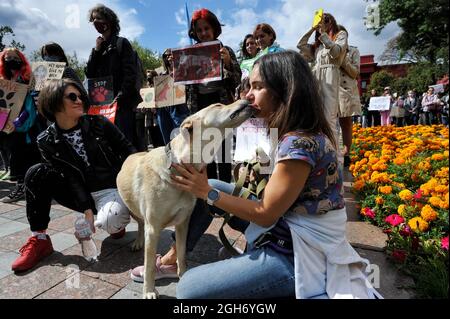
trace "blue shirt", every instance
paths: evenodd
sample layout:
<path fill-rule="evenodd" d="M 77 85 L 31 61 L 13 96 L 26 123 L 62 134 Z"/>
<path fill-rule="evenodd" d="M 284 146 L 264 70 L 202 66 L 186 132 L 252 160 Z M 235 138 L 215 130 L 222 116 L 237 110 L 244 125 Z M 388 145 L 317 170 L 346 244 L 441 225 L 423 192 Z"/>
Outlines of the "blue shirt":
<path fill-rule="evenodd" d="M 329 211 L 344 208 L 345 204 L 343 196 L 343 179 L 342 172 L 339 168 L 336 151 L 330 140 L 323 134 L 308 135 L 299 131 L 285 134 L 278 146 L 277 163 L 284 160 L 300 160 L 308 163 L 311 167 L 311 171 L 309 175 L 302 191 L 290 210 L 300 214 L 324 214 Z"/>

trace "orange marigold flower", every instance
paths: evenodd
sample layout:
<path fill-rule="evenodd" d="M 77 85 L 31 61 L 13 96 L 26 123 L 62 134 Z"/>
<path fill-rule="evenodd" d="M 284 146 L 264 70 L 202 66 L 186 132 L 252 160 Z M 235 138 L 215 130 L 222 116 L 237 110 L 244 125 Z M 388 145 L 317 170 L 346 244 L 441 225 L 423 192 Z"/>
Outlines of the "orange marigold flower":
<path fill-rule="evenodd" d="M 447 185 L 439 185 L 435 187 L 434 190 L 435 192 L 440 193 L 444 193 L 448 192 L 449 189 Z"/>
<path fill-rule="evenodd" d="M 353 183 L 353 188 L 357 191 L 359 191 L 365 186 L 365 182 L 360 180 L 357 180 L 357 181 Z"/>
<path fill-rule="evenodd" d="M 421 216 L 426 222 L 434 221 L 438 216 L 437 212 L 429 205 L 425 205 L 422 209 L 421 212 Z"/>
<path fill-rule="evenodd" d="M 435 154 L 434 153 L 431 157 L 431 160 L 440 161 L 444 159 L 444 155 L 439 153 Z"/>
<path fill-rule="evenodd" d="M 378 191 L 384 194 L 391 194 L 392 192 L 392 187 L 390 186 L 380 186 L 378 189 Z"/>
<path fill-rule="evenodd" d="M 413 199 L 413 194 L 410 190 L 406 189 L 399 192 L 399 197 L 404 201 L 409 201 Z"/>
<path fill-rule="evenodd" d="M 440 207 L 441 199 L 437 197 L 433 196 L 434 197 L 430 197 L 429 200 L 428 200 L 431 205 L 436 207 Z"/>
<path fill-rule="evenodd" d="M 399 158 L 394 159 L 393 163 L 396 165 L 402 165 L 406 162 L 404 158 L 399 157 Z"/>
<path fill-rule="evenodd" d="M 425 232 L 428 228 L 429 226 L 427 222 L 420 217 L 414 217 L 408 221 L 408 224 L 411 229 L 416 232 Z"/>
<path fill-rule="evenodd" d="M 377 196 L 375 200 L 376 204 L 378 205 L 382 205 L 384 203 L 384 199 L 380 196 Z"/>

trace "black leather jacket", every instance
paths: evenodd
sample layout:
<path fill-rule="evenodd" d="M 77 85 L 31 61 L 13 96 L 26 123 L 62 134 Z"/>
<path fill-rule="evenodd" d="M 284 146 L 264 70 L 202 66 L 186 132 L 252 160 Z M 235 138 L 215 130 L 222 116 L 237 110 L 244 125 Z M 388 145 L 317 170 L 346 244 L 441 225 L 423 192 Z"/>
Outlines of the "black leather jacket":
<path fill-rule="evenodd" d="M 88 157 L 89 167 L 73 149 L 71 145 L 64 138 L 61 131 L 55 123 L 50 126 L 38 136 L 37 141 L 38 146 L 44 161 L 48 163 L 68 180 L 69 187 L 68 192 L 72 194 L 75 200 L 81 209 L 85 210 L 91 208 L 96 213 L 95 205 L 92 197 L 90 193 L 104 189 L 113 188 L 117 188 L 116 182 L 116 178 L 125 159 L 131 154 L 136 152 L 136 150 L 115 125 L 102 116 L 97 116 L 85 115 L 80 118 L 79 124 L 81 129 L 84 146 Z"/>

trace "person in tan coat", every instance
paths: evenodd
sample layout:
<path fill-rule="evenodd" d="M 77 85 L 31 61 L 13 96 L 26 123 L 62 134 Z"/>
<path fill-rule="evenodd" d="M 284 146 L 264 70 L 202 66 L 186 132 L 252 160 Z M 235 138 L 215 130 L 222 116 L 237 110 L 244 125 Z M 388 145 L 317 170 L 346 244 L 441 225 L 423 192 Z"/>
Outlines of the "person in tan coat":
<path fill-rule="evenodd" d="M 346 55 L 341 65 L 340 70 L 339 104 L 339 122 L 341 129 L 344 148 L 343 152 L 344 156 L 344 167 L 348 167 L 350 164 L 350 158 L 349 156 L 352 143 L 352 115 L 361 115 L 361 105 L 357 79 L 360 73 L 360 54 L 358 48 L 353 46 L 348 46 Z M 339 26 L 339 30 L 347 31 L 343 26 Z"/>
<path fill-rule="evenodd" d="M 339 96 L 340 74 L 340 67 L 345 57 L 347 49 L 347 32 L 343 31 L 339 31 L 335 18 L 329 13 L 324 13 L 322 21 L 317 26 L 310 29 L 307 33 L 302 36 L 297 45 L 301 55 L 309 62 L 313 64 L 313 72 L 319 83 L 321 93 L 323 100 L 326 116 L 331 127 L 334 133 L 335 139 L 338 140 L 338 128 L 337 124 L 339 111 Z M 315 44 L 308 44 L 308 41 L 315 30 Z"/>

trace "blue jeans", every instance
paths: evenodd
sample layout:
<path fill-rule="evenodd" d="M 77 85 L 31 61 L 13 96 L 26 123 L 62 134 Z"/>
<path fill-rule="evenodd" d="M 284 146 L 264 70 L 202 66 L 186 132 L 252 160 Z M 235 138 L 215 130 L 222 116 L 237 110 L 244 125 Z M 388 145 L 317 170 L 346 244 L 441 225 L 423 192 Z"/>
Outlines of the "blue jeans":
<path fill-rule="evenodd" d="M 186 248 L 187 252 L 191 252 L 201 237 L 205 232 L 207 230 L 213 219 L 212 215 L 208 213 L 208 209 L 213 214 L 222 216 L 226 212 L 214 206 L 208 206 L 204 200 L 198 199 L 190 218 L 189 227 L 186 244 Z M 231 195 L 234 189 L 234 184 L 230 184 L 219 180 L 211 179 L 209 181 L 210 186 Z M 233 229 L 244 233 L 249 224 L 249 222 L 234 216 L 229 220 L 228 225 Z M 175 240 L 175 232 L 172 235 L 173 240 Z M 250 199 L 255 200 L 257 198 L 251 196 Z"/>
<path fill-rule="evenodd" d="M 264 298 L 295 297 L 295 283 L 293 257 L 278 253 L 269 247 L 265 246 L 258 249 L 251 249 L 242 255 L 236 256 L 229 259 L 199 266 L 189 270 L 182 276 L 177 286 L 177 299 L 219 299 Z M 199 210 L 197 204 L 190 221 L 187 246 L 192 245 L 192 241 L 198 240 L 209 225 L 206 220 L 212 221 L 212 217 Z M 211 186 L 223 192 L 231 194 L 235 185 L 215 180 L 208 180 Z M 243 232 L 248 225 L 246 221 L 235 219 L 234 226 Z M 210 207 L 211 212 L 220 214 L 224 212 L 216 207 Z M 252 200 L 256 200 L 255 196 L 251 198 Z"/>
<path fill-rule="evenodd" d="M 170 139 L 170 135 L 172 131 L 180 126 L 181 124 L 190 114 L 189 110 L 185 104 L 170 106 L 169 107 L 157 108 L 157 121 L 160 128 L 163 139 L 165 144 L 169 143 Z"/>

